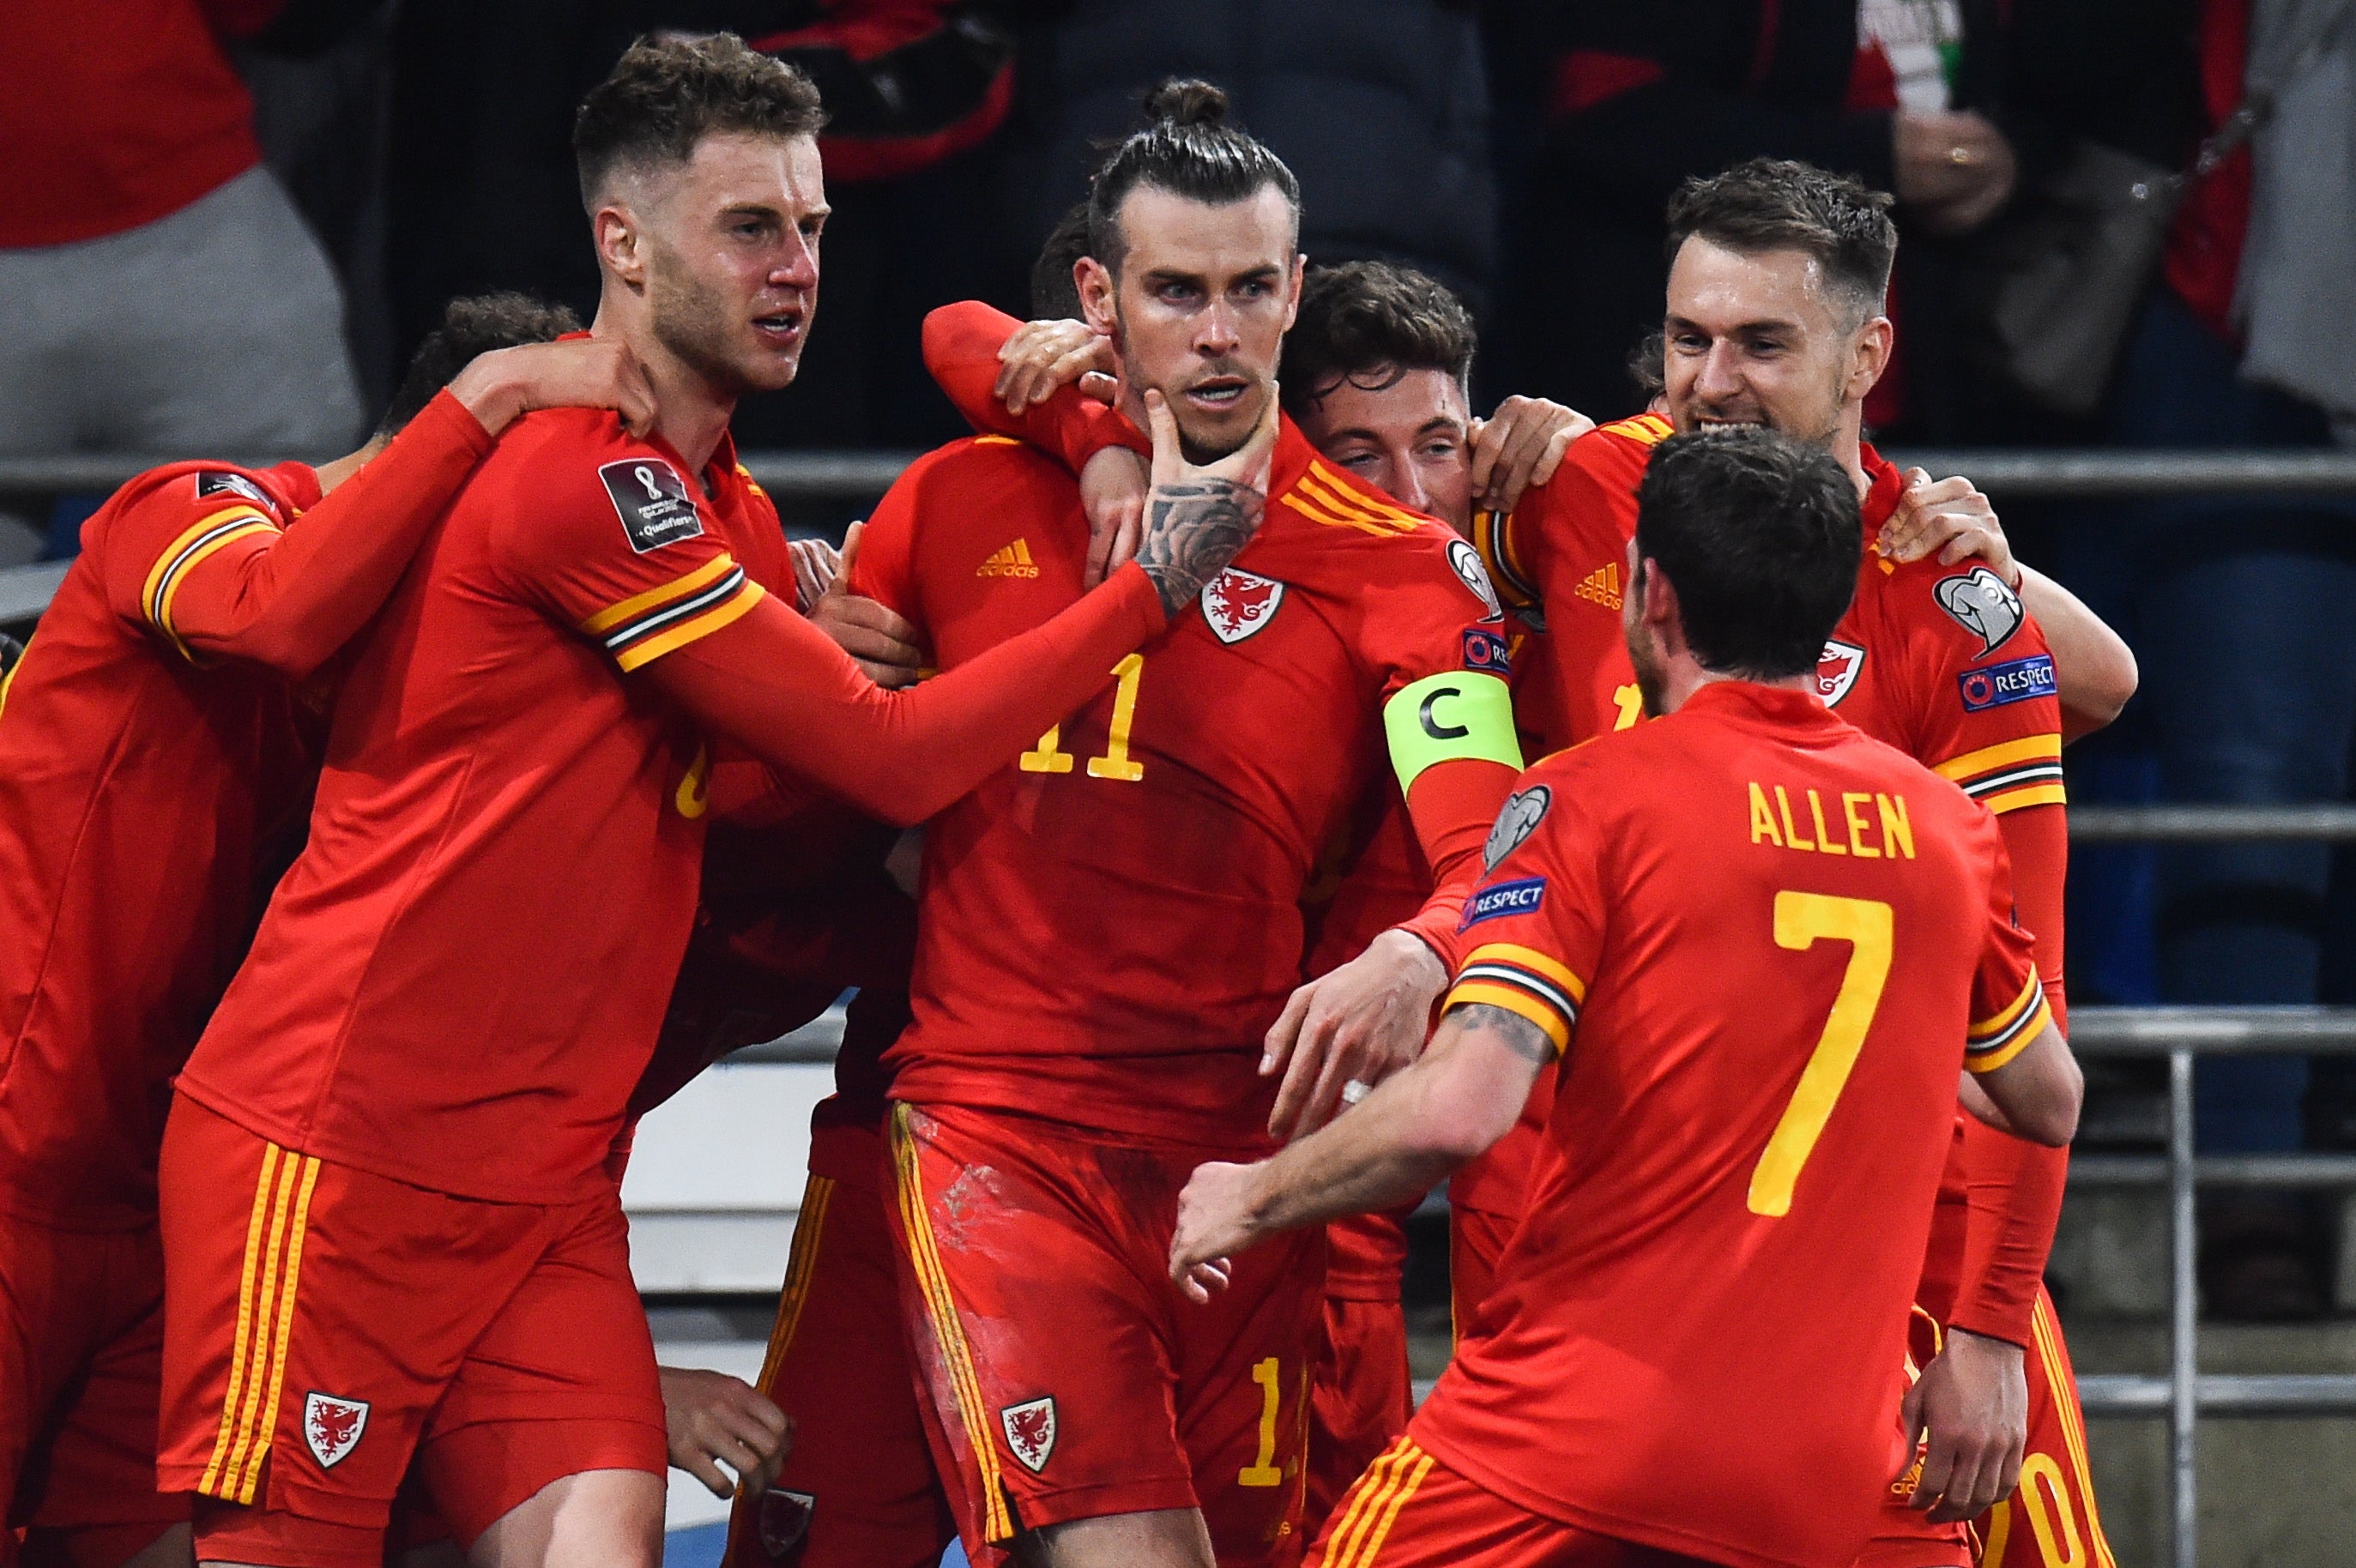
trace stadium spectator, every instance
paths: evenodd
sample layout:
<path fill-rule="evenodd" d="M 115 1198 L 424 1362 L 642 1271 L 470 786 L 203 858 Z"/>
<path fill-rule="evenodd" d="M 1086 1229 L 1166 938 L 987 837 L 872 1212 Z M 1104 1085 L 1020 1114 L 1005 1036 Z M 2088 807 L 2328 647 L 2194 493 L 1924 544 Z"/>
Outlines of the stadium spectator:
<path fill-rule="evenodd" d="M 258 37 L 278 17 L 284 0 L 99 0 L 66 20 L 54 6 L 14 5 L 0 12 L 0 58 L 8 63 L 0 114 L 0 452 L 112 451 L 314 455 L 344 450 L 359 432 L 361 409 L 344 336 L 342 292 L 320 248 L 259 157 L 251 98 L 223 53 L 224 39 Z"/>
<path fill-rule="evenodd" d="M 1506 142 L 1524 141 L 1507 197 L 1515 224 L 1505 307 L 1516 324 L 1502 369 L 1516 387 L 1608 418 L 1639 411 L 1626 383 L 1627 351 L 1658 318 L 1663 207 L 1680 181 L 1758 155 L 1801 159 L 1895 193 L 1909 238 L 1895 315 L 1911 358 L 1922 353 L 1925 336 L 1905 314 L 1917 238 L 1966 234 L 1986 221 L 2011 194 L 2019 172 L 2020 127 L 2002 104 L 2002 39 L 1981 20 L 1987 8 L 1952 0 L 1711 0 L 1686 5 L 1559 6 L 1518 0 L 1498 8 L 1491 50 L 1501 62 L 1501 115 L 1514 103 Z M 1885 377 L 1867 414 L 1877 428 L 1899 417 L 1905 393 L 1897 378 Z"/>
<path fill-rule="evenodd" d="M 568 135 L 574 104 L 637 34 L 733 30 L 816 80 L 830 120 L 820 142 L 832 204 L 826 332 L 812 338 L 795 393 L 749 399 L 734 425 L 743 444 L 928 445 L 963 432 L 923 371 L 915 326 L 928 308 L 979 293 L 1012 303 L 1021 297 L 1020 264 L 998 261 L 991 142 L 1014 96 L 1011 38 L 984 5 L 959 0 L 413 0 L 401 7 L 394 31 L 387 272 L 396 339 L 412 341 L 450 294 L 519 287 L 592 308 L 599 283 L 585 249 Z"/>
<path fill-rule="evenodd" d="M 1409 262 L 1477 300 L 1484 296 L 1494 263 L 1495 192 L 1489 170 L 1488 100 L 1479 36 L 1469 8 L 1429 0 L 1258 0 L 1209 11 L 1182 0 L 1088 1 L 1055 25 L 1026 36 L 1026 88 L 1007 152 L 1006 231 L 1025 238 L 1048 231 L 1068 202 L 1082 195 L 1100 143 L 1130 130 L 1140 92 L 1165 76 L 1201 76 L 1228 91 L 1238 118 L 1297 172 L 1303 192 L 1301 250 L 1315 263 L 1377 258 Z"/>

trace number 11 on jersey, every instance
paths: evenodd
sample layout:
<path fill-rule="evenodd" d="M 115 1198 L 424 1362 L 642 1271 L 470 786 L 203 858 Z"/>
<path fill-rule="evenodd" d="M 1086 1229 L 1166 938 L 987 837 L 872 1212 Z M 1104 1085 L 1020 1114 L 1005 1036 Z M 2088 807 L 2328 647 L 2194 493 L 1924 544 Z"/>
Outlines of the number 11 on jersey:
<path fill-rule="evenodd" d="M 1105 753 L 1087 760 L 1087 772 L 1089 777 L 1135 783 L 1143 777 L 1143 765 L 1130 759 L 1130 745 L 1144 661 L 1143 655 L 1133 652 L 1119 661 L 1110 671 L 1117 683 Z M 1065 773 L 1072 771 L 1074 758 L 1060 746 L 1060 725 L 1046 731 L 1033 749 L 1019 754 L 1018 769 L 1028 773 Z"/>

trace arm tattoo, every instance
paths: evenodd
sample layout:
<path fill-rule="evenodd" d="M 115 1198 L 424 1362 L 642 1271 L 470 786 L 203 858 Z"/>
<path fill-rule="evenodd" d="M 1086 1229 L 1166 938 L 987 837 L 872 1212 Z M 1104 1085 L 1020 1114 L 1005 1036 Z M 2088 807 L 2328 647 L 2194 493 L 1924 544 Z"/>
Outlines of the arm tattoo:
<path fill-rule="evenodd" d="M 1149 495 L 1146 523 L 1136 559 L 1156 586 L 1166 614 L 1173 617 L 1245 546 L 1258 528 L 1267 501 L 1260 492 L 1232 481 L 1210 479 L 1157 486 Z"/>
<path fill-rule="evenodd" d="M 1467 1004 L 1451 1010 L 1456 1016 L 1461 1017 L 1466 1029 L 1481 1030 L 1492 1034 L 1515 1054 L 1542 1066 L 1556 1059 L 1551 1040 L 1532 1021 L 1506 1008 L 1488 1004 Z"/>

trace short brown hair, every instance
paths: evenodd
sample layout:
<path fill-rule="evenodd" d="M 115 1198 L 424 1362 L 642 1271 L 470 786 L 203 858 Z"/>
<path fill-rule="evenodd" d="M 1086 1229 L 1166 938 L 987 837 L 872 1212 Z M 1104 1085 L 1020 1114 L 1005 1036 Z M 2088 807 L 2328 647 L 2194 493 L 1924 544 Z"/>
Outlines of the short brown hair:
<path fill-rule="evenodd" d="M 1376 390 L 1414 369 L 1440 369 L 1465 387 L 1477 347 L 1477 333 L 1471 313 L 1449 288 L 1420 272 L 1376 261 L 1354 261 L 1312 270 L 1305 279 L 1295 325 L 1285 336 L 1280 376 L 1284 402 L 1296 414 L 1343 379 Z M 1378 386 L 1367 379 L 1387 375 Z"/>
<path fill-rule="evenodd" d="M 1745 255 L 1784 250 L 1801 251 L 1817 261 L 1829 288 L 1849 305 L 1859 322 L 1882 308 L 1899 236 L 1890 213 L 1894 199 L 1855 180 L 1798 161 L 1753 158 L 1713 176 L 1688 178 L 1673 196 L 1667 208 L 1667 258 L 1672 263 L 1686 240 L 1697 236 Z"/>
<path fill-rule="evenodd" d="M 608 77 L 587 93 L 576 114 L 573 141 L 584 204 L 593 204 L 613 170 L 624 165 L 684 164 L 705 135 L 741 132 L 787 138 L 817 134 L 826 119 L 816 87 L 806 74 L 788 63 L 750 48 L 734 34 L 720 33 L 691 38 L 641 37 L 624 52 Z"/>

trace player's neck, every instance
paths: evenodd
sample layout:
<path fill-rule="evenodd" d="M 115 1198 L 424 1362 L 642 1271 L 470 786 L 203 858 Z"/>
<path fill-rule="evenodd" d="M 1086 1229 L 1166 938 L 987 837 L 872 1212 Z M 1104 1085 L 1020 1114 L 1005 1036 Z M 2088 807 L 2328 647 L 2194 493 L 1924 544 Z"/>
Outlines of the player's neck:
<path fill-rule="evenodd" d="M 1862 402 L 1851 402 L 1845 407 L 1831 441 L 1830 451 L 1850 476 L 1861 502 L 1871 487 L 1871 482 L 1862 467 Z"/>
<path fill-rule="evenodd" d="M 1752 677 L 1712 671 L 1702 666 L 1688 654 L 1678 653 L 1663 661 L 1660 710 L 1664 714 L 1676 712 L 1698 691 L 1709 686 L 1738 681 L 1772 689 L 1812 692 L 1817 677 L 1814 671 L 1777 679 L 1762 679 Z"/>
<path fill-rule="evenodd" d="M 654 393 L 657 412 L 653 429 L 686 463 L 698 484 L 730 421 L 737 400 L 733 393 L 723 393 L 667 347 L 655 335 L 649 323 L 604 304 L 591 328 L 591 336 L 623 341 L 644 368 Z"/>
<path fill-rule="evenodd" d="M 318 466 L 313 471 L 323 496 L 356 474 L 388 445 L 388 438 L 377 434 L 354 453 Z"/>

